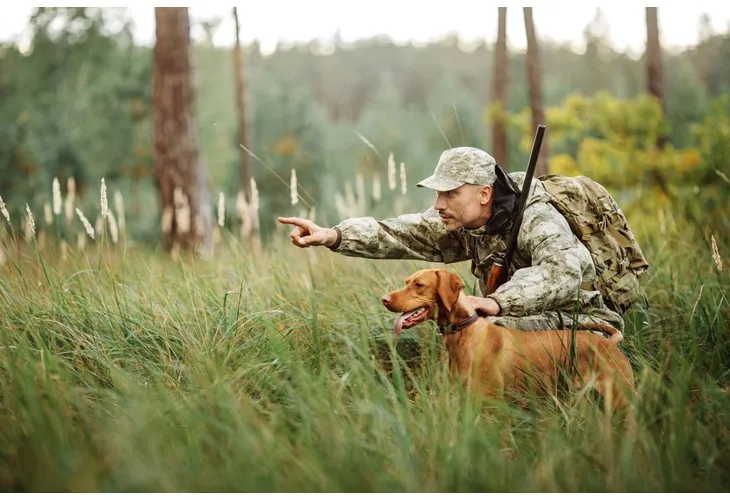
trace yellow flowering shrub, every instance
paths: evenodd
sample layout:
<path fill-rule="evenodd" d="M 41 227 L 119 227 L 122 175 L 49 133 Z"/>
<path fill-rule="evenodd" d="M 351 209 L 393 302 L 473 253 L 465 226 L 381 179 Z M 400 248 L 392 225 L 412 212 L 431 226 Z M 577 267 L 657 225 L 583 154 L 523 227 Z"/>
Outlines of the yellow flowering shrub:
<path fill-rule="evenodd" d="M 656 146 L 659 136 L 668 132 L 661 108 L 658 102 L 650 96 L 642 96 L 629 100 L 618 99 L 605 92 L 591 97 L 571 95 L 566 98 L 561 106 L 546 108 L 547 135 L 550 156 L 548 162 L 551 173 L 567 175 L 586 175 L 608 187 L 627 188 L 645 183 L 652 183 L 658 176 L 668 182 L 680 182 L 700 166 L 702 154 L 695 148 L 676 148 L 668 144 L 661 150 Z M 534 135 L 530 118 L 530 110 L 526 108 L 523 112 L 510 116 L 511 127 L 520 131 L 521 137 L 520 146 L 526 153 L 530 149 Z"/>

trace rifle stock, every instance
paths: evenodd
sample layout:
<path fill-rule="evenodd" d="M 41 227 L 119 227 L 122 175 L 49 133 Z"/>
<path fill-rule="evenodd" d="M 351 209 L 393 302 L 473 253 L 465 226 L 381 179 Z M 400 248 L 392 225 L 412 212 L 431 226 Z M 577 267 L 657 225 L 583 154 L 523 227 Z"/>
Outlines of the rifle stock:
<path fill-rule="evenodd" d="M 486 285 L 486 295 L 493 293 L 502 285 L 508 281 L 509 277 L 509 271 L 513 255 L 517 245 L 517 240 L 523 217 L 523 215 L 530 189 L 545 129 L 545 125 L 538 125 L 524 181 L 521 192 L 515 219 L 507 245 L 504 258 L 496 258 L 490 269 Z"/>
<path fill-rule="evenodd" d="M 507 269 L 504 265 L 502 259 L 496 259 L 490 269 L 486 285 L 486 295 L 492 294 L 503 284 L 507 281 L 508 274 Z"/>

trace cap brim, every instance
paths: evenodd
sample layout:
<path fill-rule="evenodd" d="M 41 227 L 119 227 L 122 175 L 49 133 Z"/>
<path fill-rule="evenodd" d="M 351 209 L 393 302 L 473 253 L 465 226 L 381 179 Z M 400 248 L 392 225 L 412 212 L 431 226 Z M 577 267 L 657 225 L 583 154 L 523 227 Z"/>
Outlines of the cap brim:
<path fill-rule="evenodd" d="M 465 184 L 466 183 L 437 177 L 434 175 L 416 184 L 417 187 L 425 187 L 433 190 L 438 191 L 444 192 L 453 190 Z"/>

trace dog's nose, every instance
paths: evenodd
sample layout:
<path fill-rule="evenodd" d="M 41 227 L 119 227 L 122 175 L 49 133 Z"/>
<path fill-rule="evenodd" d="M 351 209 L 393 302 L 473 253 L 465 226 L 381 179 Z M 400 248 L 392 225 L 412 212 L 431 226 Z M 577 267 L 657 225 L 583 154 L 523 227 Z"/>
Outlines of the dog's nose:
<path fill-rule="evenodd" d="M 383 304 L 383 305 L 388 306 L 391 302 L 391 296 L 389 295 L 384 295 L 381 300 Z"/>

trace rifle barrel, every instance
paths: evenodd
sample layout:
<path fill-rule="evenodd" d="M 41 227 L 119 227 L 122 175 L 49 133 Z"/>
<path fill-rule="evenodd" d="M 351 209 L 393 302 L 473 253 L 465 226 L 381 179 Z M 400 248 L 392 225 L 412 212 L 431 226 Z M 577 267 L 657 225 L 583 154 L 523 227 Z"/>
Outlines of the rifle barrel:
<path fill-rule="evenodd" d="M 524 181 L 518 204 L 517 215 L 516 219 L 513 224 L 509 240 L 506 249 L 504 265 L 508 273 L 510 268 L 513 255 L 517 245 L 517 241 L 522 222 L 524 209 L 529 196 L 531 184 L 545 131 L 545 125 L 538 125 L 532 148 Z"/>

